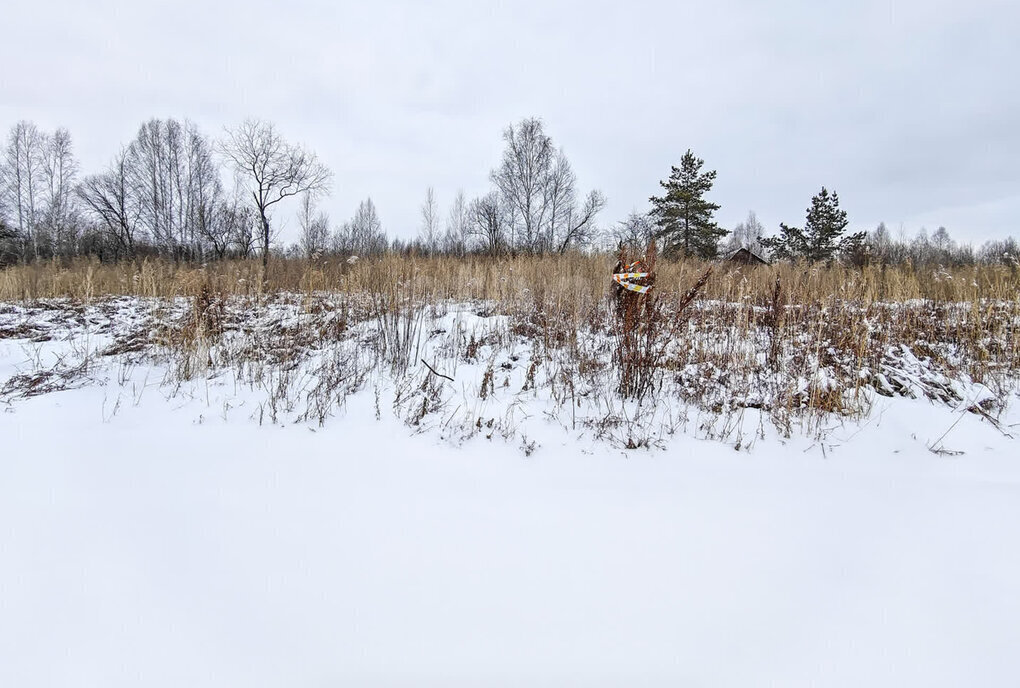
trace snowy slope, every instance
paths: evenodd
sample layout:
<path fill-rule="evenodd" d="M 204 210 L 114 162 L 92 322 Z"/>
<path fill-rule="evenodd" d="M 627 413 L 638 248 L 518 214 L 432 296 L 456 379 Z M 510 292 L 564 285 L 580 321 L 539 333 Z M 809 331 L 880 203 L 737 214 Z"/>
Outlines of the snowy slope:
<path fill-rule="evenodd" d="M 102 421 L 103 389 L 93 387 L 31 398 L 0 414 L 4 449 L 0 470 L 0 686 L 558 685 L 1008 686 L 1020 673 L 1020 466 L 1011 440 L 981 431 L 972 414 L 955 431 L 981 440 L 964 457 L 935 457 L 909 430 L 921 416 L 934 429 L 954 418 L 924 402 L 899 400 L 828 460 L 804 443 L 761 445 L 749 455 L 711 441 L 677 441 L 667 452 L 617 452 L 573 446 L 549 447 L 528 459 L 511 446 L 477 438 L 459 449 L 416 435 L 394 421 L 376 421 L 368 404 L 352 404 L 347 417 L 323 431 L 207 421 L 197 425 L 193 408 L 174 409 L 157 397 Z"/>
<path fill-rule="evenodd" d="M 482 433 L 454 442 L 440 430 L 408 424 L 395 405 L 378 403 L 371 385 L 353 393 L 322 427 L 315 420 L 258 423 L 264 395 L 223 375 L 174 389 L 164 384 L 165 368 L 124 354 L 70 379 L 72 389 L 0 400 L 0 686 L 598 686 L 1013 686 L 1020 671 L 1020 476 L 1015 405 L 996 427 L 980 415 L 922 398 L 880 397 L 862 423 L 833 420 L 823 437 L 765 431 L 750 448 L 678 434 L 661 449 L 622 451 L 532 409 L 525 422 L 536 451 Z M 71 366 L 85 339 L 96 351 L 110 345 L 118 331 L 83 313 L 75 335 L 0 340 L 0 382 L 30 370 Z"/>

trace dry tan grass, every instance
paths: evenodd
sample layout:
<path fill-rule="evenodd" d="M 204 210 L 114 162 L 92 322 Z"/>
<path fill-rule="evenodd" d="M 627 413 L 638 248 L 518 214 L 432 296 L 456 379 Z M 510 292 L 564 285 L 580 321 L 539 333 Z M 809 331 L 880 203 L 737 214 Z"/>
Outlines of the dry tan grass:
<path fill-rule="evenodd" d="M 65 263 L 55 261 L 9 267 L 0 272 L 0 301 L 19 301 L 59 297 L 87 299 L 107 295 L 132 295 L 152 297 L 196 296 L 205 288 L 219 294 L 253 296 L 264 291 L 366 293 L 384 293 L 412 285 L 416 293 L 434 299 L 516 301 L 524 294 L 551 294 L 562 304 L 601 298 L 610 288 L 609 274 L 616 259 L 610 255 L 525 256 L 495 260 L 479 257 L 462 259 L 391 256 L 349 264 L 339 259 L 314 260 L 272 260 L 264 286 L 261 264 L 256 260 L 215 262 L 200 265 L 149 259 L 108 264 L 86 259 Z M 789 303 L 806 303 L 831 298 L 862 303 L 904 301 L 918 299 L 940 302 L 969 302 L 984 299 L 1012 301 L 1020 292 L 1020 276 L 1005 267 L 987 266 L 950 270 L 938 268 L 884 267 L 851 268 L 780 264 L 766 267 L 719 266 L 703 292 L 704 298 L 726 302 L 762 301 L 779 279 Z M 659 262 L 658 291 L 665 295 L 682 291 L 707 268 L 701 261 Z"/>

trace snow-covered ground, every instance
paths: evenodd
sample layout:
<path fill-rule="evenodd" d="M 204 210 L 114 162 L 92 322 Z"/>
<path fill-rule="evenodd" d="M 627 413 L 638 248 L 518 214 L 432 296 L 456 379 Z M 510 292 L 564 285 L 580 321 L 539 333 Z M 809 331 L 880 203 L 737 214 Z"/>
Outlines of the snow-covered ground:
<path fill-rule="evenodd" d="M 536 451 L 480 433 L 451 443 L 438 426 L 423 432 L 366 384 L 327 422 L 258 423 L 254 409 L 260 395 L 225 381 L 169 390 L 159 363 L 107 363 L 107 368 L 73 377 L 73 388 L 0 402 L 0 686 L 456 686 L 523 685 L 718 686 L 1014 686 L 1020 676 L 1020 462 L 1015 404 L 995 426 L 978 414 L 921 399 L 879 397 L 862 423 L 834 422 L 825 437 L 767 432 L 749 449 L 679 434 L 661 448 L 624 451 L 588 435 L 565 432 L 562 419 L 528 419 Z M 0 382 L 66 355 L 70 368 L 81 339 L 33 344 L 28 329 L 21 338 L 0 339 Z M 82 326 L 98 350 L 111 336 Z"/>

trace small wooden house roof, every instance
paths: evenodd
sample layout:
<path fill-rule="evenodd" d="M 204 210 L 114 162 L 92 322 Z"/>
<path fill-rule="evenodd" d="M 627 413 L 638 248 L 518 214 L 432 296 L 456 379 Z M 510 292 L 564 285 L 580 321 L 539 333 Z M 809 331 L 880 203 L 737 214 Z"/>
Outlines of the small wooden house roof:
<path fill-rule="evenodd" d="M 755 265 L 768 265 L 769 261 L 752 251 L 746 247 L 741 247 L 727 256 L 725 260 L 744 264 Z"/>

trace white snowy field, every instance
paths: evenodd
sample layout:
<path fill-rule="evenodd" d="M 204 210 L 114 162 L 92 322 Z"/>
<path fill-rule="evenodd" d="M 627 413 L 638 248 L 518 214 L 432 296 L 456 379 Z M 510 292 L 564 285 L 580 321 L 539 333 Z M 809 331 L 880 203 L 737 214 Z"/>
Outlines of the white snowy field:
<path fill-rule="evenodd" d="M 603 447 L 549 446 L 527 459 L 514 447 L 477 438 L 457 449 L 373 416 L 369 404 L 352 404 L 345 418 L 316 433 L 306 427 L 196 422 L 194 410 L 154 401 L 102 421 L 103 389 L 92 387 L 26 399 L 0 413 L 0 686 L 582 685 L 1011 686 L 1020 678 L 1020 469 L 1015 442 L 990 431 L 969 413 L 954 431 L 968 440 L 962 457 L 935 456 L 924 443 L 956 417 L 921 401 L 893 399 L 880 418 L 826 458 L 806 443 L 760 445 L 749 454 L 709 441 L 678 440 L 666 451 L 614 452 Z"/>
<path fill-rule="evenodd" d="M 624 451 L 589 434 L 567 432 L 563 418 L 535 411 L 522 422 L 536 448 L 529 456 L 515 438 L 446 437 L 438 425 L 413 425 L 370 384 L 350 394 L 321 426 L 312 418 L 260 423 L 263 394 L 223 372 L 173 389 L 161 364 L 109 356 L 63 391 L 0 398 L 0 686 L 1016 686 L 1020 676 L 1020 464 L 1016 397 L 996 426 L 967 408 L 900 396 L 878 398 L 862 422 L 833 421 L 820 442 L 817 433 L 786 438 L 766 424 L 751 447 L 675 434 L 658 448 Z M 85 330 L 46 341 L 0 340 L 0 382 L 35 369 L 72 368 L 86 341 L 101 349 L 111 338 Z M 496 390 L 512 408 L 533 398 Z M 24 320 L 26 336 L 37 336 L 41 320 Z M 463 365 L 458 380 L 479 371 Z"/>

